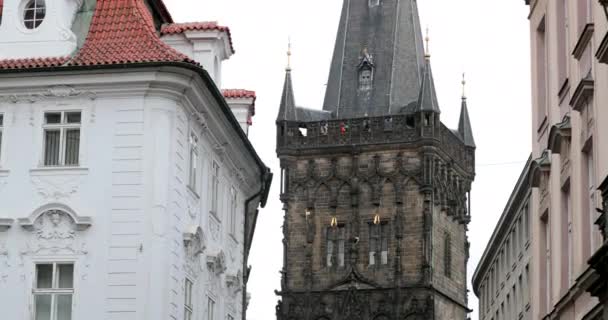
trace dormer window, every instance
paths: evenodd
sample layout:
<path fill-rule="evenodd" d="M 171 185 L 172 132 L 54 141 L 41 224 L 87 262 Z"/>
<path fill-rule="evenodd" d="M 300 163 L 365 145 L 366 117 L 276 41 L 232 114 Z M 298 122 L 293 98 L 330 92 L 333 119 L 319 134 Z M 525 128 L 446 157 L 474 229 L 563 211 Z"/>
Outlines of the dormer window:
<path fill-rule="evenodd" d="M 31 29 L 35 29 L 41 24 L 45 17 L 46 13 L 46 8 L 44 0 L 30 0 L 26 5 L 24 9 L 24 17 L 23 21 L 26 28 Z"/>
<path fill-rule="evenodd" d="M 373 76 L 373 72 L 371 66 L 367 65 L 366 65 L 360 70 L 359 75 L 359 89 L 362 90 L 370 90 L 372 87 Z"/>

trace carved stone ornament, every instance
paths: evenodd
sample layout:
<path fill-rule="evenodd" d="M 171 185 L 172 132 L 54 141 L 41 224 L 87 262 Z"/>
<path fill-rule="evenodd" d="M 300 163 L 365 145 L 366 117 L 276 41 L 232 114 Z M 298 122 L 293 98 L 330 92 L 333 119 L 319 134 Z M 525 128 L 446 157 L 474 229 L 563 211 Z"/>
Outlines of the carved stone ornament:
<path fill-rule="evenodd" d="M 183 234 L 184 241 L 185 255 L 185 265 L 186 271 L 190 276 L 197 277 L 202 270 L 201 255 L 205 251 L 206 247 L 206 240 L 202 230 L 200 227 L 193 226 Z"/>
<path fill-rule="evenodd" d="M 240 270 L 236 275 L 227 275 L 226 278 L 226 286 L 230 295 L 234 297 L 235 296 L 242 290 L 242 274 Z"/>
<path fill-rule="evenodd" d="M 71 198 L 78 190 L 82 184 L 84 177 L 81 175 L 41 175 L 37 176 L 32 176 L 31 181 L 37 192 L 44 200 L 51 201 L 57 201 Z"/>
<path fill-rule="evenodd" d="M 208 269 L 217 275 L 219 275 L 225 272 L 227 268 L 225 255 L 223 251 L 221 251 L 215 255 L 211 255 L 207 256 L 207 265 Z"/>
<path fill-rule="evenodd" d="M 78 235 L 78 233 L 87 229 L 91 226 L 91 217 L 80 217 L 68 208 L 61 205 L 50 205 L 41 208 L 33 213 L 30 217 L 17 219 L 22 228 L 31 232 L 33 236 L 26 244 L 26 248 L 21 251 L 21 255 L 45 253 L 60 254 L 87 254 L 86 245 Z"/>
<path fill-rule="evenodd" d="M 59 86 L 54 86 L 50 87 L 43 91 L 38 93 L 27 93 L 7 95 L 0 95 L 0 101 L 5 101 L 13 103 L 21 102 L 25 101 L 26 102 L 34 103 L 43 100 L 57 98 L 64 98 L 84 97 L 92 100 L 96 99 L 96 93 L 91 91 L 82 91 L 70 86 L 61 85 Z M 68 30 L 70 34 L 72 32 Z"/>

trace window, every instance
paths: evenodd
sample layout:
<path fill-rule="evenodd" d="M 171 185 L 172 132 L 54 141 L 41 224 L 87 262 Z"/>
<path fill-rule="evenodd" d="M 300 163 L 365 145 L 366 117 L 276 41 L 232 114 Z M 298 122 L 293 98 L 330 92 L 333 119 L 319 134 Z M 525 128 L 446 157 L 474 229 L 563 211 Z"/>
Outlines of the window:
<path fill-rule="evenodd" d="M 207 319 L 205 320 L 214 320 L 215 310 L 215 301 L 208 297 L 207 314 Z"/>
<path fill-rule="evenodd" d="M 44 123 L 43 127 L 44 143 L 44 157 L 43 162 L 44 166 L 79 166 L 79 158 L 81 115 L 80 111 L 72 112 L 48 112 L 44 114 Z"/>
<path fill-rule="evenodd" d="M 583 164 L 584 168 L 583 174 L 586 181 L 583 192 L 586 197 L 590 233 L 589 231 L 590 251 L 589 256 L 602 245 L 602 241 L 600 233 L 595 224 L 595 222 L 600 217 L 596 210 L 596 194 L 594 162 L 593 149 L 589 148 L 584 154 Z"/>
<path fill-rule="evenodd" d="M 560 35 L 557 40 L 558 44 L 558 85 L 561 86 L 563 85 L 567 77 L 567 71 L 568 57 L 570 53 L 568 49 L 568 21 L 567 0 L 558 0 L 557 3 L 557 13 L 558 27 L 557 34 Z"/>
<path fill-rule="evenodd" d="M 373 72 L 371 66 L 367 65 L 365 65 L 359 72 L 359 89 L 362 90 L 370 90 L 372 87 L 372 82 Z"/>
<path fill-rule="evenodd" d="M 369 265 L 376 265 L 378 260 L 378 264 L 385 265 L 388 263 L 388 223 L 382 223 L 378 224 L 370 224 L 369 227 L 370 238 L 369 247 Z"/>
<path fill-rule="evenodd" d="M 193 311 L 192 294 L 193 282 L 188 279 L 185 280 L 184 295 L 185 299 L 184 308 L 184 320 L 190 320 L 194 317 L 192 317 Z"/>
<path fill-rule="evenodd" d="M 34 299 L 34 320 L 72 320 L 72 299 L 74 292 L 74 265 L 67 263 L 42 263 L 36 265 L 35 287 L 33 291 Z"/>
<path fill-rule="evenodd" d="M 4 115 L 2 114 L 0 114 L 0 160 L 2 157 L 2 144 L 3 132 L 3 128 L 4 124 L 3 123 Z M 1 4 L 2 0 L 0 0 L 0 16 L 1 14 L 1 8 L 2 10 Z"/>
<path fill-rule="evenodd" d="M 24 17 L 23 21 L 26 28 L 31 29 L 35 29 L 41 24 L 45 17 L 46 13 L 46 9 L 44 0 L 32 0 L 27 3 L 24 9 Z"/>
<path fill-rule="evenodd" d="M 231 186 L 230 193 L 230 232 L 232 235 L 236 235 L 236 231 L 237 207 L 237 193 L 235 188 Z"/>
<path fill-rule="evenodd" d="M 563 288 L 569 287 L 573 280 L 573 252 L 574 248 L 573 241 L 573 232 L 571 206 L 571 197 L 569 188 L 567 185 L 562 191 L 561 195 L 562 207 L 562 220 L 561 227 L 562 225 L 561 236 L 562 246 L 563 250 L 561 256 L 562 259 L 561 263 L 563 269 L 564 267 L 566 272 L 562 271 L 562 283 Z"/>
<path fill-rule="evenodd" d="M 369 0 L 369 7 L 375 7 L 380 5 L 380 0 Z"/>
<path fill-rule="evenodd" d="M 287 192 L 288 178 L 288 172 L 286 168 L 281 168 L 281 194 L 285 194 Z"/>
<path fill-rule="evenodd" d="M 191 134 L 189 139 L 190 155 L 189 179 L 189 187 L 193 190 L 191 191 L 197 192 L 197 183 L 198 165 L 199 161 L 198 146 L 198 139 L 195 134 Z"/>
<path fill-rule="evenodd" d="M 212 168 L 212 191 L 211 212 L 216 215 L 217 215 L 218 211 L 218 204 L 219 180 L 219 176 L 220 170 L 219 166 L 217 162 L 213 161 Z"/>
<path fill-rule="evenodd" d="M 344 267 L 345 237 L 345 224 L 339 224 L 335 227 L 329 227 L 327 230 L 327 255 L 326 264 L 328 267 L 337 266 Z"/>
<path fill-rule="evenodd" d="M 451 238 L 450 234 L 446 232 L 444 235 L 444 272 L 446 277 L 451 278 L 452 272 L 451 273 L 452 265 L 452 259 L 451 246 L 452 246 L 451 242 Z M 495 278 L 494 269 L 492 269 L 491 274 L 492 272 L 492 277 Z M 495 283 L 492 285 L 496 287 Z"/>
<path fill-rule="evenodd" d="M 543 124 L 547 114 L 547 86 L 546 82 L 547 76 L 547 68 L 546 64 L 547 58 L 546 40 L 545 27 L 545 18 L 543 18 L 536 32 L 536 66 L 537 70 L 536 79 L 536 88 L 538 96 L 537 106 L 537 124 L 539 127 Z"/>
<path fill-rule="evenodd" d="M 541 221 L 541 233 L 540 238 L 542 242 L 541 245 L 541 253 L 544 253 L 543 259 L 545 260 L 545 263 L 541 265 L 541 268 L 544 268 L 544 272 L 540 273 L 546 275 L 541 278 L 541 292 L 545 292 L 544 302 L 542 312 L 546 313 L 550 311 L 552 307 L 551 300 L 551 276 L 552 272 L 551 257 L 551 249 L 550 245 L 551 241 L 551 234 L 549 226 L 549 222 L 548 213 L 545 214 Z"/>

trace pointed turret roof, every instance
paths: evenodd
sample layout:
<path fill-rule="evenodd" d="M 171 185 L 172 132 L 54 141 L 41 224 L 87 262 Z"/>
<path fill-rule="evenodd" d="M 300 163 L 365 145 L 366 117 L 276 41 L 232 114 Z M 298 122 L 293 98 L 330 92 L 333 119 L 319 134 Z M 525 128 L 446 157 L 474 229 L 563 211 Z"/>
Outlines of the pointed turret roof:
<path fill-rule="evenodd" d="M 418 101 L 418 111 L 429 112 L 433 112 L 440 113 L 440 109 L 438 104 L 431 67 L 429 57 L 427 57 L 424 70 L 420 93 Z"/>
<path fill-rule="evenodd" d="M 344 0 L 343 8 L 334 51 L 323 109 L 332 112 L 338 118 L 349 118 L 367 115 L 372 116 L 401 113 L 404 109 L 411 110 L 418 106 L 425 70 L 425 55 L 416 0 L 382 0 L 378 1 Z M 371 88 L 359 85 L 361 66 L 361 62 L 366 59 L 373 63 Z M 431 76 L 428 83 L 429 90 L 427 99 L 437 107 L 435 94 Z"/>
<path fill-rule="evenodd" d="M 290 120 L 296 120 L 296 108 L 294 95 L 291 74 L 291 69 L 289 66 L 286 70 L 283 91 L 280 106 L 279 113 L 277 117 L 277 121 Z"/>
<path fill-rule="evenodd" d="M 461 111 L 458 129 L 458 132 L 463 140 L 464 144 L 469 147 L 476 147 L 473 135 L 471 123 L 469 116 L 467 105 L 467 99 L 463 94 L 462 100 Z"/>

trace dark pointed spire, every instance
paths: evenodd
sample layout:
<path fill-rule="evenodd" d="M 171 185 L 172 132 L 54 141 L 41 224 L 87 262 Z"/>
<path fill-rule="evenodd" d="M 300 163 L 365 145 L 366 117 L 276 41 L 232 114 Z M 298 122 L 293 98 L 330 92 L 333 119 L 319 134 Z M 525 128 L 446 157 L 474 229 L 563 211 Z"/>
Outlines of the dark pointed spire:
<path fill-rule="evenodd" d="M 430 64 L 430 57 L 427 53 L 427 57 L 423 76 L 422 83 L 418 101 L 418 111 L 425 112 L 434 112 L 439 114 L 441 112 L 439 106 L 436 94 L 432 72 Z"/>
<path fill-rule="evenodd" d="M 289 48 L 287 53 L 288 59 L 288 63 L 286 68 L 286 72 L 283 90 L 277 121 L 292 120 L 296 120 L 296 108 L 291 75 L 291 43 L 289 43 Z"/>
<path fill-rule="evenodd" d="M 404 110 L 413 110 L 418 105 L 425 66 L 425 56 L 416 0 L 382 0 L 376 1 L 354 0 L 344 0 L 343 8 L 328 81 L 323 110 L 332 111 L 337 118 L 349 118 L 367 115 L 374 116 L 400 113 Z M 372 62 L 362 64 L 363 60 Z M 430 100 L 437 100 L 434 96 Z"/>
<path fill-rule="evenodd" d="M 467 105 L 467 99 L 465 94 L 465 90 L 464 90 L 466 82 L 463 73 L 463 78 L 462 82 L 463 86 L 463 90 L 461 110 L 460 118 L 459 122 L 458 131 L 466 146 L 471 147 L 476 147 L 473 135 L 471 123 L 469 116 Z"/>

